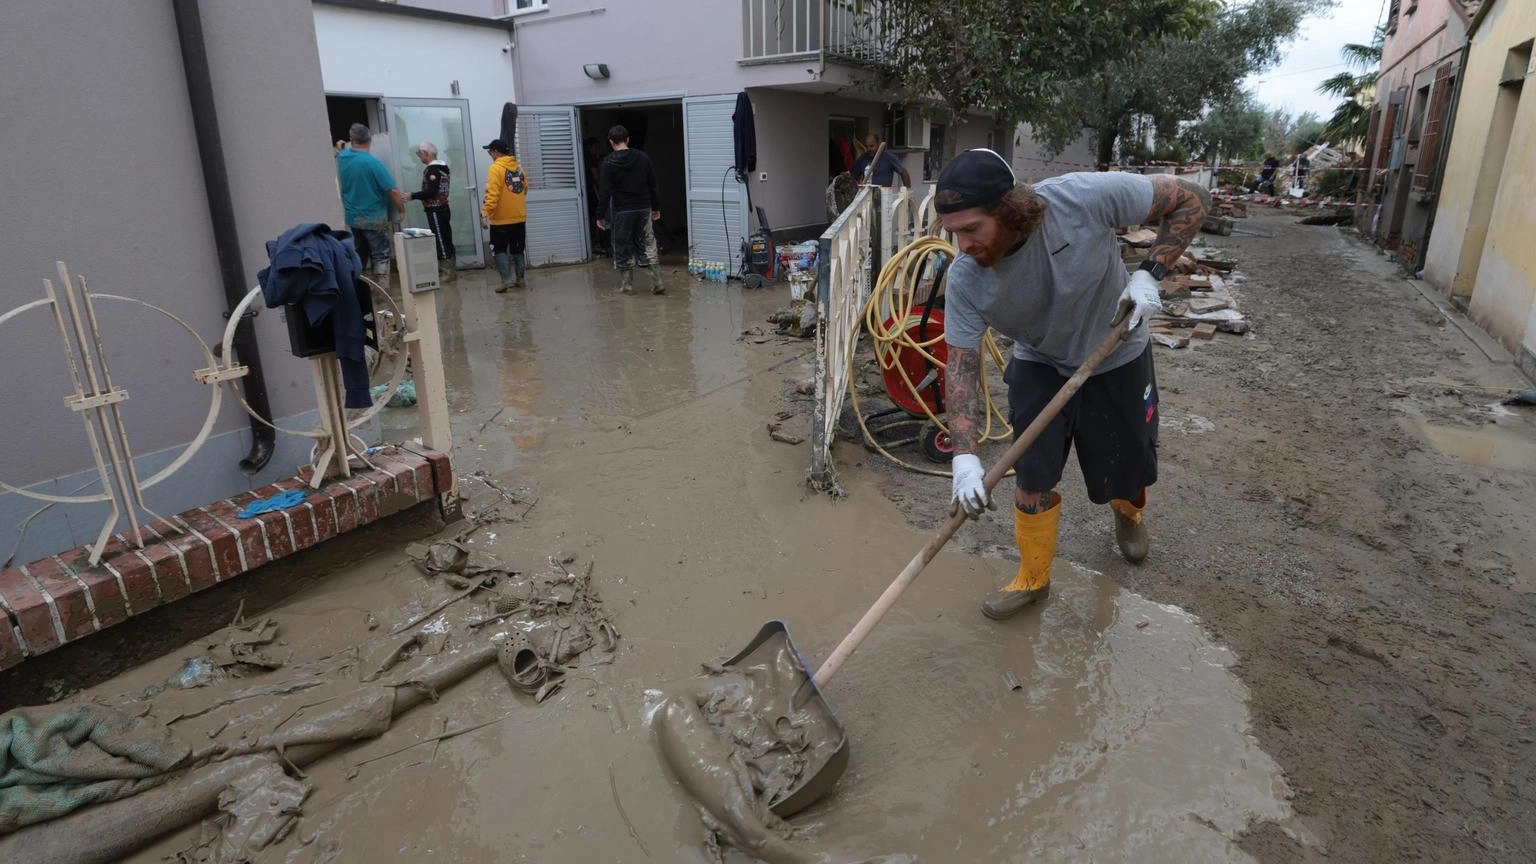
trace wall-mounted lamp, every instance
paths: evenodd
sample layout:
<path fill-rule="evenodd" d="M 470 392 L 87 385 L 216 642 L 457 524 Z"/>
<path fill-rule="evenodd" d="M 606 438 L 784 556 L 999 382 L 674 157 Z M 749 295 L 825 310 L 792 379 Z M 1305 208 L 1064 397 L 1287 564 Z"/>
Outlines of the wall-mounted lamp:
<path fill-rule="evenodd" d="M 598 63 L 584 64 L 583 70 L 586 76 L 594 80 L 604 80 L 610 78 L 609 68 L 606 64 Z"/>

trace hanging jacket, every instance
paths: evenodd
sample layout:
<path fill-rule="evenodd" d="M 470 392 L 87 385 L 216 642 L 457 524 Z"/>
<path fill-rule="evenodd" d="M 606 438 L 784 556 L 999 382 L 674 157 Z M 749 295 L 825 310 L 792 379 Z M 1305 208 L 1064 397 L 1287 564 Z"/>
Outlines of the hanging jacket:
<path fill-rule="evenodd" d="M 311 327 L 330 317 L 344 390 L 346 409 L 372 407 L 369 376 L 364 349 L 368 324 L 366 317 L 371 310 L 366 283 L 361 282 L 361 262 L 346 232 L 335 232 L 323 223 L 299 224 L 266 244 L 270 265 L 257 273 L 265 304 L 272 309 L 289 303 L 298 305 L 288 312 L 302 311 Z"/>
<path fill-rule="evenodd" d="M 526 199 L 529 186 L 527 177 L 515 156 L 505 155 L 496 159 L 487 171 L 486 188 L 481 214 L 493 225 L 501 225 L 523 223 L 527 221 L 527 208 Z"/>
<path fill-rule="evenodd" d="M 440 160 L 434 160 L 424 168 L 421 189 L 410 194 L 410 199 L 422 201 L 425 209 L 439 209 L 448 207 L 451 188 L 451 172 L 446 163 Z"/>

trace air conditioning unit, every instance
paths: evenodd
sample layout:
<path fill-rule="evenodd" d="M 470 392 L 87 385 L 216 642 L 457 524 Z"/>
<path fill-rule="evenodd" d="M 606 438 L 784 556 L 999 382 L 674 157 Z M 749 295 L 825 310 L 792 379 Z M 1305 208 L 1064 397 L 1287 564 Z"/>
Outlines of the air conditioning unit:
<path fill-rule="evenodd" d="M 917 108 L 906 108 L 894 112 L 892 118 L 892 132 L 890 138 L 891 149 L 902 150 L 928 150 L 930 145 L 930 124 L 927 117 Z"/>

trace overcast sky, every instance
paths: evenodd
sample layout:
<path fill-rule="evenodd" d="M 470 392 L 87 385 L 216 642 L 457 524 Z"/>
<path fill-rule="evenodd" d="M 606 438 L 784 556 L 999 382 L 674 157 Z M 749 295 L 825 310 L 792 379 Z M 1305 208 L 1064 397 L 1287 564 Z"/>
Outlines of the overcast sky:
<path fill-rule="evenodd" d="M 1283 61 L 1273 69 L 1247 80 L 1246 87 L 1256 94 L 1258 100 L 1273 108 L 1282 108 L 1293 114 L 1312 111 L 1326 118 L 1338 103 L 1336 99 L 1315 93 L 1319 83 L 1345 69 L 1339 51 L 1341 45 L 1352 42 L 1366 44 L 1383 12 L 1384 0 L 1340 0 L 1334 9 L 1304 23 L 1298 36 L 1288 47 Z"/>

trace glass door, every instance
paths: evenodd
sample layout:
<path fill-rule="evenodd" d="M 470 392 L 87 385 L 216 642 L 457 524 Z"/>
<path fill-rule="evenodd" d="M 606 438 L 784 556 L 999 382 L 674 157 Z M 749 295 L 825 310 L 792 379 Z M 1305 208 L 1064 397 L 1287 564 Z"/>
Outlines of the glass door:
<path fill-rule="evenodd" d="M 479 176 L 470 153 L 468 101 L 453 99 L 386 99 L 382 100 L 389 126 L 395 173 L 401 189 L 407 194 L 420 190 L 424 165 L 417 156 L 418 146 L 425 141 L 437 145 L 439 159 L 447 163 L 453 183 L 450 195 L 451 225 L 458 263 L 462 266 L 478 266 L 483 264 L 479 224 Z M 424 210 L 419 202 L 411 201 L 403 224 L 408 227 L 427 228 Z"/>

